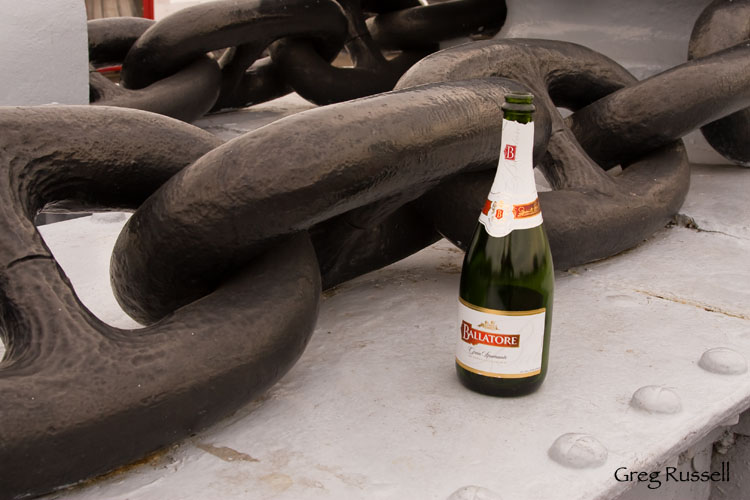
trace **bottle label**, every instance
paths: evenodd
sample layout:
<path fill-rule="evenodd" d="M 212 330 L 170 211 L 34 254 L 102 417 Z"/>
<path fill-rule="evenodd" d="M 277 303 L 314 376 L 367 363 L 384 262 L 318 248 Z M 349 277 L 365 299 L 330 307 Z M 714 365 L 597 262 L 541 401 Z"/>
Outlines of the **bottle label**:
<path fill-rule="evenodd" d="M 517 229 L 528 229 L 542 224 L 542 218 L 533 171 L 533 143 L 534 127 L 533 122 L 524 124 L 504 119 L 502 127 L 501 153 L 495 178 L 479 219 L 489 234 L 494 237 L 502 237 Z"/>
<path fill-rule="evenodd" d="M 456 359 L 459 365 L 467 370 L 484 376 L 500 378 L 522 378 L 538 375 L 541 371 L 546 309 L 542 308 L 528 311 L 500 311 L 475 306 L 459 298 L 460 337 L 457 348 Z"/>

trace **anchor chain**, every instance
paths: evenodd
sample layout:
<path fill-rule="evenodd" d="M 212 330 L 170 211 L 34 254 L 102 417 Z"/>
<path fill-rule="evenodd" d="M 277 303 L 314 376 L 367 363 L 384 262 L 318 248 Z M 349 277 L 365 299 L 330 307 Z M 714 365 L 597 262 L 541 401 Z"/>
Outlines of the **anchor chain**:
<path fill-rule="evenodd" d="M 152 25 L 144 20 L 115 18 L 89 21 L 91 64 L 122 62 L 121 85 L 117 86 L 95 71 L 91 72 L 92 103 L 149 110 L 191 122 L 211 110 L 250 106 L 295 91 L 315 104 L 328 104 L 391 90 L 401 75 L 413 64 L 438 48 L 440 41 L 470 35 L 492 36 L 503 25 L 506 14 L 505 3 L 499 0 L 456 0 L 425 6 L 415 2 L 387 2 L 382 5 L 360 4 L 360 0 L 226 0 L 196 5 L 179 11 Z M 349 54 L 353 67 L 336 66 L 331 63 L 342 50 Z"/>
<path fill-rule="evenodd" d="M 0 498 L 14 498 L 43 493 L 129 463 L 206 427 L 265 391 L 296 362 L 314 329 L 321 289 L 400 259 L 444 236 L 464 246 L 491 182 L 500 140 L 501 105 L 508 91 L 529 90 L 537 96 L 534 156 L 554 190 L 540 194 L 556 265 L 561 269 L 611 255 L 643 240 L 675 214 L 688 191 L 689 167 L 679 136 L 750 106 L 750 44 L 744 43 L 693 60 L 640 83 L 607 57 L 575 44 L 542 40 L 485 40 L 424 57 L 400 79 L 394 91 L 316 108 L 278 121 L 225 143 L 186 123 L 142 111 L 102 106 L 0 108 L 0 200 L 0 322 L 0 333 L 9 349 L 0 366 Z M 118 239 L 112 258 L 112 285 L 123 308 L 149 326 L 128 332 L 103 324 L 83 306 L 31 222 L 43 208 L 78 210 L 136 210 Z M 136 72 L 126 78 L 150 89 L 194 67 L 219 67 L 202 46 L 173 67 L 177 73 L 151 81 Z M 325 51 L 333 31 L 318 31 L 318 50 Z M 244 32 L 243 2 L 232 2 Z M 156 23 L 127 52 L 146 44 Z M 563 120 L 555 108 L 570 108 L 573 114 Z M 320 1 L 322 18 L 333 3 Z M 610 167 L 620 164 L 623 173 L 614 176 Z"/>

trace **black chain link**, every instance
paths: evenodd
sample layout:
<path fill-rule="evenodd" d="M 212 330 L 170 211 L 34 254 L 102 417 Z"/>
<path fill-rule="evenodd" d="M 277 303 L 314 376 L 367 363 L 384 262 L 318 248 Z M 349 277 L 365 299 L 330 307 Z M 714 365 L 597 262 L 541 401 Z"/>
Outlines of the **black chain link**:
<path fill-rule="evenodd" d="M 696 22 L 691 35 L 688 55 L 689 59 L 702 57 L 747 41 L 750 37 L 750 0 L 714 0 L 702 13 Z M 736 112 L 722 119 L 702 126 L 701 132 L 712 147 L 726 158 L 737 164 L 750 167 L 750 107 Z"/>
<path fill-rule="evenodd" d="M 316 104 L 328 104 L 391 90 L 401 75 L 414 63 L 439 48 L 439 41 L 472 34 L 492 35 L 503 25 L 506 13 L 504 1 L 494 0 L 457 0 L 426 6 L 414 6 L 410 1 L 380 5 L 374 13 L 372 4 L 361 6 L 359 0 L 277 0 L 273 1 L 234 0 L 205 3 L 181 10 L 151 26 L 141 20 L 104 19 L 89 22 L 91 63 L 123 61 L 121 87 L 92 72 L 92 103 L 149 110 L 190 121 L 213 109 L 237 108 L 259 103 L 294 91 Z M 351 68 L 336 66 L 331 63 L 343 49 L 354 64 Z M 214 67 L 206 63 L 195 69 L 196 62 L 216 51 L 225 51 L 213 59 Z M 220 69 L 222 83 L 215 82 Z"/>

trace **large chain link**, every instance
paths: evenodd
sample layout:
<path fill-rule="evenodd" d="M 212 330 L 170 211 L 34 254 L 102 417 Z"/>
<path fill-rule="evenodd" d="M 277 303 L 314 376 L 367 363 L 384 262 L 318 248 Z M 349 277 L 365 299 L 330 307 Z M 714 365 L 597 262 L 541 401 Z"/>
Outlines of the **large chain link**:
<path fill-rule="evenodd" d="M 538 97 L 534 158 L 554 189 L 540 195 L 558 269 L 614 254 L 641 241 L 676 214 L 688 188 L 689 168 L 679 136 L 750 107 L 750 43 L 743 42 L 639 82 L 610 59 L 576 44 L 538 40 L 491 40 L 458 47 L 424 58 L 401 78 L 395 91 L 313 109 L 278 121 L 225 143 L 190 125 L 151 113 L 101 106 L 0 109 L 0 195 L 3 201 L 0 211 L 0 332 L 9 348 L 0 368 L 0 498 L 42 493 L 135 460 L 207 426 L 261 393 L 283 375 L 301 354 L 314 327 L 321 289 L 414 253 L 443 235 L 464 246 L 491 181 L 499 145 L 500 107 L 508 90 L 530 90 Z M 75 210 L 136 209 L 117 242 L 112 261 L 113 286 L 124 308 L 150 326 L 129 333 L 103 324 L 83 307 L 33 225 L 34 216 L 44 207 Z M 214 84 L 224 79 L 203 40 L 171 69 L 177 73 L 152 79 L 128 68 L 125 79 L 150 91 L 185 77 L 186 92 L 196 84 L 183 75 L 217 75 Z M 287 8 L 307 5 L 325 20 L 316 40 L 303 42 L 320 54 L 348 22 L 333 21 L 331 2 L 287 1 Z M 93 59 L 148 45 L 146 34 L 161 23 L 121 23 L 124 38 L 138 39 L 120 46 L 107 42 L 92 45 Z M 284 51 L 290 31 L 276 24 L 271 38 L 284 34 L 272 51 Z M 236 6 L 240 24 L 253 21 L 242 10 L 247 2 L 221 2 Z M 557 105 L 575 111 L 565 120 L 556 112 Z M 606 171 L 617 163 L 624 168 L 618 176 Z M 209 98 L 198 107 L 206 110 L 215 105 Z M 393 1 L 386 4 L 403 8 L 410 2 Z M 236 41 L 238 54 L 246 41 Z M 377 10 L 365 1 L 361 8 Z"/>
<path fill-rule="evenodd" d="M 123 61 L 120 88 L 94 71 L 91 79 L 92 103 L 143 109 L 190 121 L 213 109 L 242 107 L 262 102 L 295 91 L 316 104 L 328 104 L 391 90 L 399 78 L 411 65 L 437 49 L 440 41 L 473 34 L 492 35 L 502 26 L 506 16 L 505 2 L 498 0 L 456 0 L 425 6 L 410 1 L 360 5 L 360 0 L 227 0 L 201 4 L 179 11 L 151 26 L 142 20 L 118 18 L 89 21 L 90 55 L 93 64 Z M 353 67 L 338 67 L 330 63 L 344 49 L 352 61 Z M 225 50 L 222 55 L 211 58 L 206 53 Z"/>
<path fill-rule="evenodd" d="M 702 13 L 696 22 L 691 35 L 688 55 L 690 59 L 703 57 L 750 39 L 750 0 L 714 0 Z M 742 166 L 750 166 L 750 107 L 736 112 L 720 120 L 706 124 L 701 127 L 701 132 L 712 147 L 726 158 Z"/>

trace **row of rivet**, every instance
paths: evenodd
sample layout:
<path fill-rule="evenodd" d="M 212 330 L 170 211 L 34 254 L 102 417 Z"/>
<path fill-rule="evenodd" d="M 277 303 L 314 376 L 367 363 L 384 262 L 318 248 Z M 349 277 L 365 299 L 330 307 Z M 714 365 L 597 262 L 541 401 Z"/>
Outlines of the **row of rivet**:
<path fill-rule="evenodd" d="M 557 438 L 548 451 L 549 458 L 567 467 L 579 469 L 599 467 L 606 462 L 608 455 L 606 447 L 595 437 L 584 433 L 565 433 Z M 655 385 L 648 385 L 640 388 L 632 395 L 630 406 L 649 413 L 672 414 L 680 412 L 682 407 L 679 395 L 671 388 Z M 740 375 L 746 373 L 748 368 L 747 361 L 743 355 L 729 348 L 719 347 L 704 351 L 697 365 L 708 372 L 724 375 Z M 502 500 L 498 494 L 488 489 L 473 485 L 462 487 L 451 494 L 448 500 Z"/>

